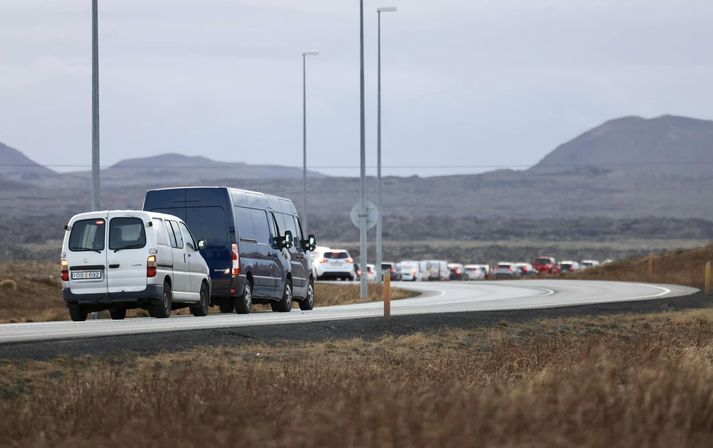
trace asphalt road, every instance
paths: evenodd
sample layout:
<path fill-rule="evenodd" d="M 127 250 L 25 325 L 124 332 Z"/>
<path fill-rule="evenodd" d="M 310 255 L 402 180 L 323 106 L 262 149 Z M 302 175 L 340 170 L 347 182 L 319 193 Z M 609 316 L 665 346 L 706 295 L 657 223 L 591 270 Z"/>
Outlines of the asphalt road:
<path fill-rule="evenodd" d="M 699 290 L 679 286 L 613 282 L 557 280 L 531 280 L 508 282 L 468 282 L 412 283 L 396 285 L 423 292 L 416 298 L 394 301 L 392 305 L 392 316 L 416 316 L 499 311 L 527 310 L 599 304 L 667 299 L 692 295 Z M 0 344 L 22 343 L 164 333 L 176 333 L 200 330 L 230 329 L 375 318 L 382 315 L 384 305 L 378 301 L 373 303 L 322 307 L 306 312 L 295 310 L 289 313 L 256 313 L 249 315 L 210 315 L 205 317 L 181 316 L 168 319 L 136 318 L 122 321 L 100 320 L 81 322 L 55 322 L 0 325 Z"/>

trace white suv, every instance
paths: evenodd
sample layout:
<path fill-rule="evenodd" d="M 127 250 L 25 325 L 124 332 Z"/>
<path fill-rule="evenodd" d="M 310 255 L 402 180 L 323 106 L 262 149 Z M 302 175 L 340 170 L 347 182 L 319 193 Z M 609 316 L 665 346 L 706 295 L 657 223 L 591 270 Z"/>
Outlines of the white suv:
<path fill-rule="evenodd" d="M 207 315 L 210 304 L 211 285 L 208 266 L 199 251 L 205 247 L 205 241 L 196 242 L 183 221 L 175 216 L 158 213 L 139 211 L 103 211 L 79 214 L 72 217 L 65 229 L 61 261 L 61 274 L 64 299 L 68 307 L 71 319 L 75 321 L 86 320 L 88 312 L 108 309 L 112 319 L 124 319 L 129 308 L 142 308 L 148 310 L 151 317 L 168 318 L 173 308 L 189 307 L 195 316 Z"/>
<path fill-rule="evenodd" d="M 347 250 L 329 249 L 321 254 L 316 260 L 316 272 L 317 278 L 321 280 L 326 279 L 341 279 L 353 281 L 355 277 L 354 261 Z"/>

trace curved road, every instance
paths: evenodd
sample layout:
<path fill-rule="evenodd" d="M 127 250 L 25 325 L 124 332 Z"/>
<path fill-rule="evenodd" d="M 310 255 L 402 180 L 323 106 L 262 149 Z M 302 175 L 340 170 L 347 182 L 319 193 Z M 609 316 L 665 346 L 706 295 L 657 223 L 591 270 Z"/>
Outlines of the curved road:
<path fill-rule="evenodd" d="M 392 316 L 404 315 L 505 310 L 521 310 L 616 302 L 639 301 L 686 296 L 696 293 L 697 289 L 679 286 L 613 282 L 564 280 L 526 280 L 520 281 L 485 282 L 399 283 L 394 285 L 422 292 L 422 296 L 392 302 Z M 0 325 L 0 343 L 40 341 L 134 334 L 300 323 L 377 317 L 383 314 L 383 305 L 380 301 L 371 303 L 322 307 L 306 313 L 296 309 L 289 313 L 255 313 L 250 315 L 220 314 L 203 317 L 184 316 L 167 319 L 137 318 L 120 321 L 98 320 L 75 323 L 70 321 Z"/>

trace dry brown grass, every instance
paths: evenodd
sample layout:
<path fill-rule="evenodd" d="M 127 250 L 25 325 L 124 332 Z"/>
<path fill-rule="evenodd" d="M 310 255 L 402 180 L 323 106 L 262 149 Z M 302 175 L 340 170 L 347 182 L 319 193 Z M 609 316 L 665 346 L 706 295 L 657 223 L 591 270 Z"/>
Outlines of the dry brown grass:
<path fill-rule="evenodd" d="M 599 317 L 550 321 L 514 326 L 503 322 L 498 328 L 477 330 L 451 330 L 370 341 L 360 339 L 306 344 L 282 343 L 199 349 L 157 356 L 106 360 L 85 359 L 0 364 L 0 446 L 416 446 L 423 447 L 474 446 L 590 447 L 709 446 L 713 443 L 713 310 L 631 317 Z"/>
<path fill-rule="evenodd" d="M 0 323 L 56 321 L 68 320 L 69 316 L 61 292 L 61 283 L 58 277 L 59 263 L 29 261 L 29 262 L 0 263 L 0 282 L 11 279 L 0 287 Z M 341 285 L 329 284 L 316 284 L 316 293 L 317 306 L 325 306 L 354 303 L 359 303 L 359 285 L 345 284 Z M 394 300 L 416 296 L 414 292 L 393 288 L 393 296 Z M 382 300 L 380 287 L 372 285 L 369 290 L 368 301 Z M 140 309 L 128 311 L 127 317 L 146 317 L 149 313 Z M 270 307 L 266 305 L 256 305 L 256 311 L 270 311 Z M 175 310 L 175 314 L 191 314 L 188 309 Z M 214 307 L 210 311 L 217 314 L 218 308 Z M 108 318 L 108 313 L 104 312 L 102 318 Z M 293 307 L 298 308 L 297 302 Z"/>
<path fill-rule="evenodd" d="M 572 278 L 594 280 L 606 280 L 652 282 L 674 284 L 703 288 L 704 280 L 705 264 L 713 259 L 713 245 L 687 250 L 679 250 L 655 256 L 628 260 L 623 260 L 572 274 L 565 275 L 566 278 Z M 649 258 L 653 258 L 653 275 L 649 274 Z"/>

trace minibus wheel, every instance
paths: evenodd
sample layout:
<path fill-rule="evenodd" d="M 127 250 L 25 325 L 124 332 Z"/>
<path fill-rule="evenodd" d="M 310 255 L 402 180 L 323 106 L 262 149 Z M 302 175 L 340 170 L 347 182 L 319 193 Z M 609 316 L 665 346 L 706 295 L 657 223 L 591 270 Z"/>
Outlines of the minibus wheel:
<path fill-rule="evenodd" d="M 116 320 L 121 320 L 125 319 L 127 312 L 126 308 L 110 308 L 109 312 L 111 319 Z"/>
<path fill-rule="evenodd" d="M 200 293 L 200 301 L 198 305 L 190 308 L 191 312 L 194 316 L 205 316 L 208 314 L 210 303 L 210 296 L 209 289 L 206 283 L 204 281 L 201 286 Z"/>
<path fill-rule="evenodd" d="M 271 307 L 273 311 L 280 312 L 290 312 L 292 308 L 293 297 L 291 280 L 289 279 L 285 282 L 285 286 L 282 298 L 280 301 L 271 303 Z"/>
<path fill-rule="evenodd" d="M 315 300 L 314 285 L 314 280 L 310 279 L 307 292 L 306 297 L 299 302 L 300 309 L 305 311 L 314 309 Z"/>
<path fill-rule="evenodd" d="M 163 286 L 163 291 L 161 301 L 154 306 L 151 313 L 152 317 L 161 318 L 166 318 L 170 317 L 171 310 L 172 296 L 171 285 L 167 280 Z"/>
<path fill-rule="evenodd" d="M 88 315 L 88 311 L 84 308 L 78 305 L 68 307 L 69 311 L 70 317 L 72 321 L 85 321 Z"/>

